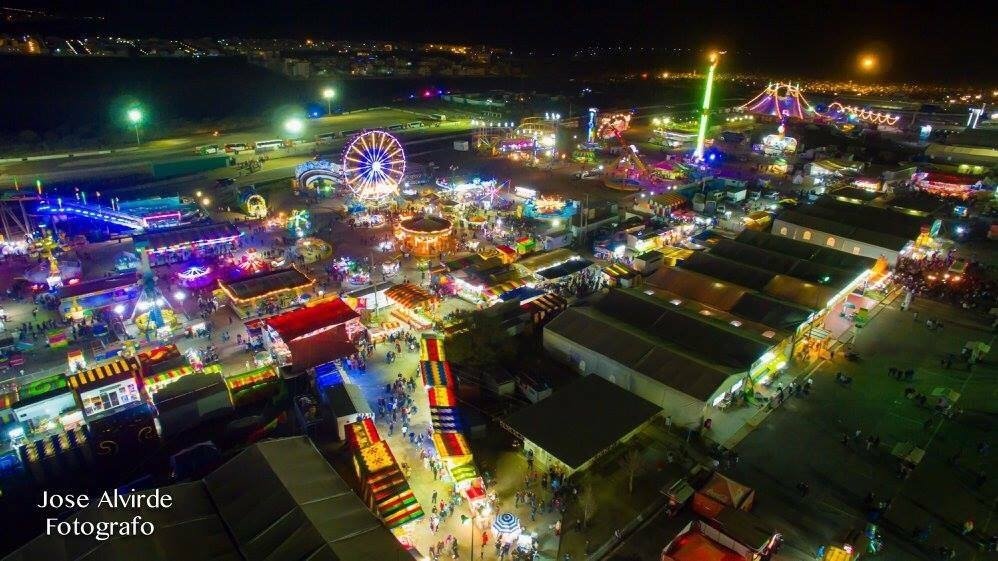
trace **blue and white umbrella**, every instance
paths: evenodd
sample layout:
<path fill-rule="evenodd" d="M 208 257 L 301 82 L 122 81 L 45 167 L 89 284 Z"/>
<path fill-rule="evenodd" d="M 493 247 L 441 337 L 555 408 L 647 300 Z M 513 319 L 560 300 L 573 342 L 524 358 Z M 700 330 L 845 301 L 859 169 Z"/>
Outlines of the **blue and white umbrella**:
<path fill-rule="evenodd" d="M 503 534 L 508 535 L 520 532 L 520 522 L 517 516 L 509 512 L 498 515 L 492 525 L 493 531 L 497 534 Z"/>

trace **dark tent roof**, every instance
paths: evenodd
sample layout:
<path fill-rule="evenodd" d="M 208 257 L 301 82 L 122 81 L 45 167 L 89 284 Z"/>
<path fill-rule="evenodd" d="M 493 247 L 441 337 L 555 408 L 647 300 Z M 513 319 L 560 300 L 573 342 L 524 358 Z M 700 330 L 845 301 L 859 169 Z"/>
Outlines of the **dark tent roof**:
<path fill-rule="evenodd" d="M 550 267 L 536 273 L 540 276 L 548 280 L 558 279 L 581 271 L 591 266 L 593 262 L 583 258 L 570 260 L 554 267 Z"/>
<path fill-rule="evenodd" d="M 915 238 L 905 238 L 864 228 L 859 228 L 833 220 L 789 209 L 783 211 L 778 215 L 777 219 L 828 234 L 867 243 L 874 246 L 899 251 L 905 247 L 907 243 Z"/>
<path fill-rule="evenodd" d="M 854 280 L 858 274 L 800 259 L 780 253 L 726 239 L 722 239 L 709 251 L 711 254 L 748 265 L 808 281 L 840 288 L 845 286 Z"/>
<path fill-rule="evenodd" d="M 750 245 L 771 251 L 785 254 L 821 265 L 837 268 L 853 273 L 859 274 L 876 266 L 877 260 L 873 258 L 840 251 L 832 248 L 819 246 L 809 243 L 767 233 L 745 229 L 735 240 L 741 244 Z"/>
<path fill-rule="evenodd" d="M 506 419 L 506 424 L 526 439 L 536 444 L 553 456 L 573 468 L 578 468 L 661 412 L 660 407 L 596 375 L 589 375 L 578 380 L 547 398 L 515 413 Z M 572 427 L 572 431 L 566 431 L 564 427 Z"/>
<path fill-rule="evenodd" d="M 268 559 L 350 560 L 371 559 L 386 560 L 403 559 L 407 555 L 399 543 L 323 458 L 306 437 L 295 437 L 259 443 L 238 455 L 205 478 L 204 482 L 223 519 L 246 559 L 253 561 Z"/>
<path fill-rule="evenodd" d="M 771 281 L 775 274 L 769 271 L 753 267 L 702 252 L 697 252 L 676 265 L 681 268 L 690 270 L 755 290 L 761 290 Z"/>
<path fill-rule="evenodd" d="M 697 314 L 691 314 L 656 298 L 635 291 L 612 289 L 596 306 L 599 311 L 618 320 L 643 330 L 656 337 L 679 347 L 688 353 L 705 360 L 736 369 L 746 370 L 773 346 L 775 341 L 761 341 L 748 332 L 737 329 Z"/>
<path fill-rule="evenodd" d="M 664 290 L 681 298 L 692 300 L 774 329 L 793 332 L 801 324 L 805 322 L 811 313 L 811 309 L 782 300 L 763 295 L 732 283 L 719 281 L 714 278 L 691 271 L 672 267 L 666 267 L 659 269 L 645 281 L 648 285 Z"/>
<path fill-rule="evenodd" d="M 840 222 L 858 228 L 898 237 L 908 240 L 914 240 L 921 232 L 923 226 L 928 226 L 931 220 L 900 212 L 891 209 L 869 205 L 859 205 L 840 202 L 833 197 L 826 195 L 811 205 L 798 208 L 806 214 Z"/>
<path fill-rule="evenodd" d="M 705 360 L 700 360 L 649 334 L 590 308 L 571 307 L 565 310 L 549 323 L 545 329 L 643 374 L 663 384 L 704 402 L 736 371 Z"/>
<path fill-rule="evenodd" d="M 82 538 L 42 535 L 6 557 L 3 561 L 133 561 L 172 561 L 178 559 L 200 559 L 216 561 L 347 561 L 373 559 L 389 561 L 409 559 L 408 555 L 396 539 L 375 517 L 304 436 L 260 442 L 243 451 L 201 481 L 163 487 L 162 492 L 173 497 L 173 506 L 167 509 L 87 508 L 74 516 L 81 521 L 130 521 L 136 514 L 155 524 L 156 530 L 151 536 L 119 537 L 104 541 Z"/>
<path fill-rule="evenodd" d="M 758 294 L 749 292 L 745 294 L 729 311 L 734 314 L 755 322 L 778 329 L 793 332 L 811 316 L 811 310 L 804 307 Z"/>
<path fill-rule="evenodd" d="M 138 281 L 138 275 L 134 272 L 130 272 L 113 276 L 94 279 L 63 286 L 58 289 L 58 297 L 62 299 L 94 293 L 110 291 L 131 286 L 136 285 Z"/>

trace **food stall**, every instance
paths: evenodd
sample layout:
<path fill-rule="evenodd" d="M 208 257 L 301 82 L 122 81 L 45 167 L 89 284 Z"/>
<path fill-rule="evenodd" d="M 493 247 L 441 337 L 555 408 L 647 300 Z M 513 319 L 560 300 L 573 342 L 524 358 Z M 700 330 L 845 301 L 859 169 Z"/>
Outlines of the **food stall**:
<path fill-rule="evenodd" d="M 233 405 L 237 407 L 256 402 L 270 397 L 279 392 L 280 388 L 280 378 L 276 369 L 272 364 L 238 374 L 230 375 L 222 375 Z"/>
<path fill-rule="evenodd" d="M 89 417 L 141 400 L 138 382 L 140 375 L 140 366 L 138 360 L 120 358 L 68 376 L 68 382 L 71 388 L 77 393 L 85 415 Z"/>
<path fill-rule="evenodd" d="M 432 326 L 436 309 L 440 301 L 439 298 L 420 286 L 410 283 L 404 283 L 385 289 L 385 296 L 392 302 L 396 303 L 397 307 L 392 311 L 392 315 L 400 321 L 421 330 L 425 330 Z"/>
<path fill-rule="evenodd" d="M 24 385 L 17 391 L 17 401 L 10 406 L 14 419 L 24 430 L 24 437 L 30 440 L 34 436 L 52 431 L 63 432 L 83 425 L 84 421 L 82 411 L 64 374 L 59 374 L 37 380 Z"/>

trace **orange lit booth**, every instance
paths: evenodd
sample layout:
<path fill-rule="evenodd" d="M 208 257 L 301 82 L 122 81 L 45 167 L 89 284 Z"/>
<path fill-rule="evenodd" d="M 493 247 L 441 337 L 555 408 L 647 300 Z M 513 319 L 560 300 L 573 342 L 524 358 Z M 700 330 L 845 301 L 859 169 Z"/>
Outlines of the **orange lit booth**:
<path fill-rule="evenodd" d="M 453 226 L 451 221 L 443 218 L 427 215 L 418 215 L 401 221 L 396 230 L 396 236 L 400 241 L 400 245 L 409 253 L 422 258 L 433 257 L 451 249 L 453 244 Z"/>
<path fill-rule="evenodd" d="M 436 309 L 440 301 L 438 297 L 420 286 L 410 283 L 404 283 L 385 289 L 385 296 L 392 302 L 396 303 L 397 307 L 392 311 L 392 315 L 402 322 L 413 326 L 420 330 L 426 330 L 432 326 Z"/>
<path fill-rule="evenodd" d="M 261 272 L 233 281 L 219 280 L 219 289 L 238 316 L 244 319 L 252 316 L 272 314 L 299 304 L 301 295 L 314 286 L 315 281 L 293 266 L 288 268 Z"/>
<path fill-rule="evenodd" d="M 362 485 L 362 495 L 369 508 L 375 510 L 386 526 L 391 529 L 399 527 L 423 517 L 424 513 L 417 501 L 404 475 L 386 442 L 381 439 L 372 420 L 364 419 L 358 422 L 346 424 L 345 431 L 347 440 L 353 453 L 355 470 Z"/>

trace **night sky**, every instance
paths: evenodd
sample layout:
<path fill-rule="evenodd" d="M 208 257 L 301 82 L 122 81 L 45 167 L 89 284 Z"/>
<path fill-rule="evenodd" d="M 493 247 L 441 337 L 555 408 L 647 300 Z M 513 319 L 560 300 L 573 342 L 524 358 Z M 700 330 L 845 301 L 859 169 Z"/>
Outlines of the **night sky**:
<path fill-rule="evenodd" d="M 25 2 L 22 6 L 44 6 L 59 12 L 106 16 L 102 30 L 134 35 L 193 37 L 243 36 L 308 37 L 483 43 L 521 50 L 620 45 L 701 50 L 717 46 L 729 50 L 729 69 L 838 78 L 857 77 L 855 62 L 860 52 L 874 50 L 884 62 L 879 78 L 892 81 L 911 80 L 994 84 L 997 80 L 993 61 L 998 59 L 998 40 L 990 30 L 989 15 L 977 2 L 872 2 L 782 1 L 750 2 L 582 1 L 570 2 L 436 1 L 362 0 L 321 2 L 226 0 L 160 2 L 96 1 Z"/>

